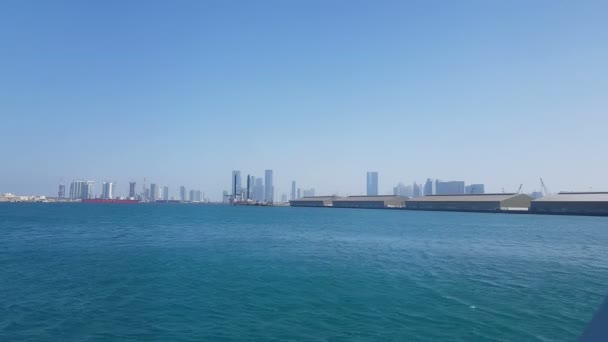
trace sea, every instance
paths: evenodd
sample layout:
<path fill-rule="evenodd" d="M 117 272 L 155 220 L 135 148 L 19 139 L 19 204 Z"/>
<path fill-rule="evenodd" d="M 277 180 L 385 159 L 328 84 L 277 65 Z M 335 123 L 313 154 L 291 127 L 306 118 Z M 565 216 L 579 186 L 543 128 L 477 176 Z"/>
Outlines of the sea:
<path fill-rule="evenodd" d="M 18 203 L 0 205 L 0 341 L 576 341 L 608 293 L 608 217 L 588 217 L 321 208 L 259 207 L 174 204 L 90 204 Z"/>

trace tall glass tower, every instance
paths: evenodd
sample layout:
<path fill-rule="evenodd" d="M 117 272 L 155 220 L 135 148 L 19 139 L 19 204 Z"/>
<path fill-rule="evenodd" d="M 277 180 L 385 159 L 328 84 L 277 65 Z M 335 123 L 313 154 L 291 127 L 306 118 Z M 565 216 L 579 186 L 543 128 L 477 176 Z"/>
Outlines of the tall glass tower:
<path fill-rule="evenodd" d="M 378 194 L 378 172 L 367 172 L 367 196 L 377 196 Z"/>

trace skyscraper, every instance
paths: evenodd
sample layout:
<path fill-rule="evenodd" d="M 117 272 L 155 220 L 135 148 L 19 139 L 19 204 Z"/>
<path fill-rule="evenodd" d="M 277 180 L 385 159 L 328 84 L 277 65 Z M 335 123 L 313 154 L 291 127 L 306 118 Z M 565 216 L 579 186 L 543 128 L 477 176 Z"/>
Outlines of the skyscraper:
<path fill-rule="evenodd" d="M 59 185 L 58 194 L 58 198 L 60 199 L 64 199 L 65 197 L 65 185 L 61 184 Z"/>
<path fill-rule="evenodd" d="M 185 186 L 180 186 L 180 201 L 185 202 L 186 200 L 186 190 Z"/>
<path fill-rule="evenodd" d="M 314 197 L 315 195 L 315 189 L 313 188 L 307 190 L 305 190 L 307 189 L 303 190 L 303 197 Z"/>
<path fill-rule="evenodd" d="M 70 188 L 70 199 L 81 199 L 86 198 L 87 190 L 87 184 L 85 181 L 81 180 L 75 180 L 71 183 Z"/>
<path fill-rule="evenodd" d="M 427 178 L 423 189 L 423 193 L 425 196 L 434 194 L 433 193 L 433 183 L 431 179 L 429 178 Z"/>
<path fill-rule="evenodd" d="M 264 200 L 264 186 L 263 179 L 261 178 L 255 178 L 254 186 L 253 193 L 254 191 L 253 198 L 256 201 L 263 202 Z"/>
<path fill-rule="evenodd" d="M 297 199 L 301 199 L 301 190 L 299 187 L 297 190 Z"/>
<path fill-rule="evenodd" d="M 404 196 L 411 197 L 412 195 L 412 190 L 409 186 L 405 186 L 404 184 L 400 182 L 398 185 L 393 188 L 393 195 L 398 196 Z"/>
<path fill-rule="evenodd" d="M 485 192 L 485 188 L 484 184 L 472 184 L 465 187 L 465 193 L 468 194 L 484 194 Z"/>
<path fill-rule="evenodd" d="M 438 195 L 462 194 L 466 193 L 465 192 L 465 185 L 464 181 L 448 181 L 444 182 L 440 181 L 436 181 L 436 185 L 435 192 Z"/>
<path fill-rule="evenodd" d="M 422 193 L 422 187 L 415 182 L 413 184 L 413 193 L 412 197 L 420 197 Z"/>
<path fill-rule="evenodd" d="M 149 201 L 151 202 L 155 202 L 158 198 L 159 192 L 156 184 L 155 183 L 151 183 L 153 184 L 150 184 Z"/>
<path fill-rule="evenodd" d="M 189 201 L 191 202 L 195 202 L 196 200 L 196 191 L 194 190 L 190 190 L 189 195 Z"/>
<path fill-rule="evenodd" d="M 253 176 L 249 175 L 247 175 L 246 190 L 246 200 L 248 200 L 252 198 L 253 193 L 253 189 L 254 181 Z"/>
<path fill-rule="evenodd" d="M 265 191 L 264 189 L 265 202 L 271 203 L 274 202 L 274 196 L 273 175 L 273 170 L 265 170 Z"/>
<path fill-rule="evenodd" d="M 162 200 L 164 201 L 168 201 L 169 199 L 169 188 L 168 186 L 164 186 L 162 190 Z"/>
<path fill-rule="evenodd" d="M 292 180 L 291 189 L 291 194 L 290 198 L 291 200 L 295 200 L 296 198 L 296 184 L 295 179 L 293 182 Z"/>
<path fill-rule="evenodd" d="M 87 181 L 85 185 L 83 196 L 82 198 L 90 199 L 94 198 L 94 182 L 92 181 Z"/>
<path fill-rule="evenodd" d="M 241 186 L 241 172 L 238 170 L 234 170 L 232 173 L 232 195 L 235 200 L 242 193 Z"/>
<path fill-rule="evenodd" d="M 111 182 L 107 182 L 107 181 L 102 183 L 102 191 L 101 198 L 104 199 L 113 199 L 113 183 Z"/>
<path fill-rule="evenodd" d="M 367 196 L 377 196 L 378 194 L 378 172 L 367 172 Z"/>
<path fill-rule="evenodd" d="M 136 182 L 133 181 L 129 183 L 129 198 L 135 198 L 136 196 Z"/>

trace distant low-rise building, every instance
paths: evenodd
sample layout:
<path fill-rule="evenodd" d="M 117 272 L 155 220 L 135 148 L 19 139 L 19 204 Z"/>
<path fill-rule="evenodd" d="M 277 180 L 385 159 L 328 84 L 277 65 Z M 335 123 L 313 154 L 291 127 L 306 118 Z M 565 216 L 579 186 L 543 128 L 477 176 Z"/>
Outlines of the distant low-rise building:
<path fill-rule="evenodd" d="M 291 207 L 328 207 L 332 206 L 334 199 L 339 198 L 335 196 L 316 196 L 314 197 L 305 197 L 289 201 Z"/>
<path fill-rule="evenodd" d="M 434 195 L 426 196 L 410 199 L 406 201 L 406 209 L 419 210 L 456 211 L 490 211 L 513 210 L 526 210 L 530 207 L 531 197 L 527 195 L 511 193 L 509 194 L 497 194 L 443 195 Z"/>
<path fill-rule="evenodd" d="M 546 196 L 532 201 L 530 210 L 532 213 L 547 214 L 582 215 L 589 215 L 608 216 L 608 192 L 560 192 L 559 194 Z"/>
<path fill-rule="evenodd" d="M 381 196 L 353 196 L 338 198 L 333 200 L 333 207 L 342 208 L 401 208 L 405 206 L 405 202 L 408 197 L 400 196 L 392 196 L 388 195 L 384 196 L 380 195 Z"/>

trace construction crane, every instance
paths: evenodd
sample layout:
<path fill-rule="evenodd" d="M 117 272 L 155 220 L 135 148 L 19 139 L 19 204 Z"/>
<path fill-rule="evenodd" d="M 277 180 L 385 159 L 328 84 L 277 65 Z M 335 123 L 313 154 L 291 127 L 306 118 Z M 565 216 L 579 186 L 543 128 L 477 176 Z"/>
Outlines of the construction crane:
<path fill-rule="evenodd" d="M 522 187 L 523 187 L 523 183 L 521 184 L 520 185 L 516 193 L 518 194 L 521 193 Z"/>
<path fill-rule="evenodd" d="M 545 184 L 542 178 L 540 178 L 541 186 L 541 191 L 543 195 L 543 196 L 547 196 L 551 194 L 551 193 L 548 188 Z"/>

